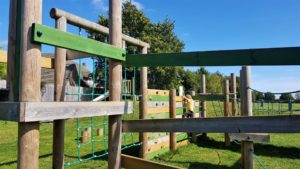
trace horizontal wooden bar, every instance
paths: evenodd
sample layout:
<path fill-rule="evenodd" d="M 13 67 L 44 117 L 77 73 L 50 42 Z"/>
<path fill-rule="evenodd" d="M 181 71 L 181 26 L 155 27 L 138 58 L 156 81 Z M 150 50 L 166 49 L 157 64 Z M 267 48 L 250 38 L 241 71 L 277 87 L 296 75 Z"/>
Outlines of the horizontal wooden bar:
<path fill-rule="evenodd" d="M 126 57 L 125 54 L 125 50 L 111 45 L 87 38 L 76 35 L 53 28 L 46 26 L 38 24 L 33 24 L 33 41 L 36 42 L 54 46 L 63 48 L 77 51 L 82 52 L 93 55 L 105 57 L 118 60 L 125 61 Z"/>
<path fill-rule="evenodd" d="M 270 135 L 266 133 L 229 133 L 230 140 L 233 141 L 235 140 L 240 141 L 246 141 L 263 142 L 270 142 Z"/>
<path fill-rule="evenodd" d="M 211 133 L 300 133 L 300 115 L 291 115 L 289 116 L 262 116 L 254 117 L 256 116 L 248 117 L 232 117 L 210 118 L 200 118 L 178 119 L 167 119 L 135 120 L 127 120 L 123 121 L 123 131 L 126 132 L 188 132 Z"/>
<path fill-rule="evenodd" d="M 272 48 L 250 49 L 229 50 L 209 51 L 190 52 L 176 53 L 148 54 L 128 55 L 125 64 L 128 66 L 140 66 L 138 67 L 147 66 L 238 66 L 247 65 L 260 66 L 283 65 L 300 65 L 300 47 L 287 47 L 283 48 Z"/>
<path fill-rule="evenodd" d="M 45 121 L 49 121 L 63 119 L 81 118 L 98 116 L 113 115 L 131 114 L 133 111 L 133 106 L 132 102 L 19 102 L 0 102 L 0 120 L 17 121 L 24 122 Z"/>
<path fill-rule="evenodd" d="M 50 16 L 55 19 L 57 19 L 61 17 L 65 17 L 67 19 L 67 23 L 76 26 L 89 30 L 93 31 L 97 33 L 100 33 L 108 35 L 109 33 L 109 28 L 106 27 L 90 21 L 75 15 L 64 11 L 60 9 L 56 8 L 52 8 L 50 12 Z M 129 36 L 124 34 L 122 34 L 122 39 L 130 44 L 136 45 L 137 46 L 150 48 L 150 45 L 147 43 Z"/>
<path fill-rule="evenodd" d="M 122 168 L 131 169 L 181 169 L 181 168 L 168 165 L 155 162 L 139 158 L 122 154 L 121 157 L 121 164 Z"/>
<path fill-rule="evenodd" d="M 169 96 L 169 91 L 167 90 L 163 90 L 151 89 L 147 89 L 147 92 L 148 96 Z"/>
<path fill-rule="evenodd" d="M 220 101 L 224 101 L 225 99 L 225 95 L 223 94 L 198 94 L 195 96 L 193 96 L 193 99 L 204 101 L 218 101 L 216 100 Z"/>
<path fill-rule="evenodd" d="M 54 67 L 54 59 L 46 57 L 42 57 L 41 60 L 41 67 L 44 68 L 53 69 Z M 7 52 L 3 51 L 0 51 L 0 63 L 7 63 Z"/>

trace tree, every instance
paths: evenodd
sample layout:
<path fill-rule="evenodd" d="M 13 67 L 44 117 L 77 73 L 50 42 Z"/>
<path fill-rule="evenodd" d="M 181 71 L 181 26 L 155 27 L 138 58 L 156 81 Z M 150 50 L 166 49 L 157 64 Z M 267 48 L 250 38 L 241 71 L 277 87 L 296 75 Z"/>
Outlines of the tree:
<path fill-rule="evenodd" d="M 267 92 L 263 95 L 265 95 L 264 99 L 270 101 L 276 100 L 275 99 L 275 95 L 274 94 L 270 92 Z"/>
<path fill-rule="evenodd" d="M 200 87 L 199 82 L 200 77 L 198 73 L 197 72 L 193 72 L 189 70 L 185 71 L 183 71 L 182 80 L 183 82 L 182 83 L 184 87 L 186 92 L 193 91 L 199 92 Z"/>
<path fill-rule="evenodd" d="M 218 72 L 210 74 L 207 77 L 207 84 L 206 89 L 207 87 L 207 93 L 222 93 L 223 89 L 222 91 L 223 85 L 222 85 L 223 83 L 223 79 L 224 81 L 223 75 Z"/>
<path fill-rule="evenodd" d="M 292 94 L 288 93 L 284 93 L 286 94 L 281 94 L 280 99 L 280 100 L 284 100 L 289 101 L 290 100 L 294 100 L 294 96 L 293 98 Z"/>
<path fill-rule="evenodd" d="M 175 35 L 174 30 L 175 26 L 175 22 L 167 18 L 163 22 L 153 23 L 146 17 L 142 11 L 138 10 L 136 6 L 131 3 L 130 1 L 126 1 L 123 5 L 122 10 L 122 25 L 123 33 L 149 43 L 151 46 L 148 53 L 160 53 L 181 52 L 184 47 L 184 43 Z M 180 86 L 182 82 L 181 79 L 181 72 L 183 71 L 183 67 L 150 67 L 148 74 L 148 80 L 149 88 L 166 89 L 176 88 Z M 107 40 L 107 36 L 102 34 L 97 34 L 89 31 L 91 37 L 92 37 L 103 42 Z M 132 54 L 141 52 L 141 49 L 131 45 L 127 43 L 127 53 Z M 100 24 L 108 27 L 108 18 L 100 15 L 98 22 Z M 101 72 L 104 63 L 99 57 L 97 67 L 97 71 Z M 132 72 L 132 68 L 127 68 L 127 78 L 131 78 L 133 74 Z M 137 83 L 137 87 L 139 88 L 139 83 Z"/>

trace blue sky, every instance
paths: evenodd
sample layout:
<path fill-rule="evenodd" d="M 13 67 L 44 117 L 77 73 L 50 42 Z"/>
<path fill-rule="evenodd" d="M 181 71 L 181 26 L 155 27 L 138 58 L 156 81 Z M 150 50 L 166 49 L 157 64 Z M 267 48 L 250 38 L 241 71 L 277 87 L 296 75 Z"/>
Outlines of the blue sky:
<path fill-rule="evenodd" d="M 185 51 L 217 50 L 224 49 L 258 48 L 275 47 L 300 46 L 300 0 L 294 0 L 213 0 L 139 0 L 132 1 L 154 22 L 161 21 L 167 17 L 175 21 L 176 25 L 175 33 L 186 43 Z M 276 92 L 298 90 L 300 89 L 300 76 L 299 78 L 300 67 L 294 66 L 284 67 L 252 67 L 252 86 L 259 90 Z M 57 7 L 93 21 L 96 21 L 98 14 L 106 14 L 108 6 L 108 0 L 43 0 L 43 24 L 51 26 L 54 26 L 54 22 L 49 16 L 49 12 L 52 7 Z M 1 18 L 0 23 L 0 46 L 7 48 L 8 16 L 9 0 L 1 0 L 0 11 Z M 213 72 L 218 70 L 222 73 L 228 75 L 232 72 L 238 74 L 240 67 L 207 67 L 208 70 Z M 78 29 L 70 26 L 68 30 L 74 33 L 78 33 Z M 43 52 L 51 52 L 53 48 L 45 47 Z M 197 67 L 188 67 L 187 69 L 193 70 L 197 69 Z"/>

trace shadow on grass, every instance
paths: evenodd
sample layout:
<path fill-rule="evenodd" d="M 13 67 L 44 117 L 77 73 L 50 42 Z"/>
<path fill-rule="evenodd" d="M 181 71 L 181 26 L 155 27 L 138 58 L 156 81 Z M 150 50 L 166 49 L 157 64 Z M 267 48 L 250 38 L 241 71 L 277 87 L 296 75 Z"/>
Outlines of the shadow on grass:
<path fill-rule="evenodd" d="M 12 165 L 13 164 L 17 164 L 17 160 L 13 160 L 15 161 L 12 161 L 0 163 L 0 169 L 1 167 L 1 166 Z M 52 156 L 52 154 L 47 154 L 39 156 L 39 159 L 46 158 L 50 156 Z"/>
<path fill-rule="evenodd" d="M 254 151 L 256 155 L 259 155 L 273 157 L 285 158 L 294 159 L 299 159 L 300 157 L 300 148 L 294 147 L 285 147 L 268 144 L 255 143 L 254 146 Z M 232 142 L 230 147 L 229 148 L 225 148 L 224 146 L 224 142 L 220 141 L 217 141 L 213 139 L 206 137 L 207 138 L 198 139 L 198 141 L 197 145 L 200 147 L 229 150 L 235 152 L 240 152 L 240 145 L 236 144 L 237 143 Z"/>

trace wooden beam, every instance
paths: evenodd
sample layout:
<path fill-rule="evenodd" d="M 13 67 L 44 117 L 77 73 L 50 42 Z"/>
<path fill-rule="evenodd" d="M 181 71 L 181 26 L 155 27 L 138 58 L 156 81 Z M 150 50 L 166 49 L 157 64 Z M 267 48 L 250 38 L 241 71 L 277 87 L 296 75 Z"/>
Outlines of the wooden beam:
<path fill-rule="evenodd" d="M 44 68 L 52 69 L 54 68 L 53 64 L 54 66 L 54 59 L 45 57 L 42 57 L 41 60 L 41 67 Z M 0 51 L 0 63 L 7 63 L 7 53 L 3 51 Z"/>
<path fill-rule="evenodd" d="M 107 35 L 109 34 L 109 28 L 106 27 L 90 21 L 80 17 L 67 12 L 57 8 L 52 8 L 50 12 L 50 16 L 55 19 L 62 17 L 64 17 L 66 18 L 68 23 L 72 25 L 76 26 L 99 33 Z M 150 48 L 150 45 L 147 43 L 124 34 L 122 34 L 122 39 L 128 43 L 134 45 L 147 48 Z"/>
<path fill-rule="evenodd" d="M 300 133 L 300 115 L 292 115 L 288 116 L 270 116 L 248 117 L 232 117 L 210 118 L 206 118 L 176 119 L 138 120 L 127 120 L 123 121 L 123 132 L 195 132 L 222 133 L 284 133 Z"/>
<path fill-rule="evenodd" d="M 181 169 L 181 168 L 168 165 L 155 162 L 139 158 L 122 154 L 121 156 L 122 168 L 131 169 L 135 169 L 139 168 L 144 169 Z"/>
<path fill-rule="evenodd" d="M 254 65 L 260 66 L 277 65 L 300 65 L 300 57 L 299 59 L 300 51 L 300 47 L 287 47 L 283 48 L 273 48 L 251 49 L 228 50 L 212 51 L 186 52 L 180 53 L 171 53 L 153 54 L 141 55 L 143 54 L 131 55 L 127 55 L 126 65 L 129 66 L 231 66 Z"/>
<path fill-rule="evenodd" d="M 240 141 L 245 141 L 262 142 L 270 142 L 270 135 L 266 133 L 229 133 L 230 140 L 233 141 L 235 140 Z"/>
<path fill-rule="evenodd" d="M 174 89 L 172 90 L 170 90 L 169 95 L 170 99 L 169 100 L 169 118 L 172 119 L 176 119 L 176 90 Z M 170 150 L 176 150 L 176 134 L 175 132 L 171 132 L 170 135 Z"/>
<path fill-rule="evenodd" d="M 169 96 L 169 91 L 167 90 L 162 90 L 152 89 L 148 89 L 147 92 L 148 92 L 148 96 Z"/>
<path fill-rule="evenodd" d="M 19 102 L 0 102 L 0 116 L 1 120 L 5 120 L 14 121 L 18 120 L 22 122 L 48 121 L 55 120 L 65 119 L 80 118 L 98 116 L 114 115 L 131 114 L 133 111 L 133 107 L 132 102 L 121 102 L 116 101 L 114 102 Z M 15 116 L 19 114 L 20 112 L 20 116 Z"/>
<path fill-rule="evenodd" d="M 224 117 L 228 117 L 229 115 L 229 103 L 230 105 L 229 98 L 229 80 L 225 80 L 224 83 L 223 87 L 223 91 L 225 98 L 224 103 L 223 101 L 224 107 Z M 230 144 L 230 139 L 228 133 L 224 133 L 224 139 L 225 147 L 229 147 L 231 143 Z"/>
<path fill-rule="evenodd" d="M 62 31 L 46 26 L 38 24 L 34 24 L 33 27 L 33 35 L 32 39 L 34 42 L 46 44 L 67 49 L 69 49 L 86 53 L 93 55 L 111 58 L 123 61 L 126 59 L 125 54 L 125 50 L 121 48 L 115 47 L 111 45 L 104 43 L 91 39 L 83 37 Z"/>

